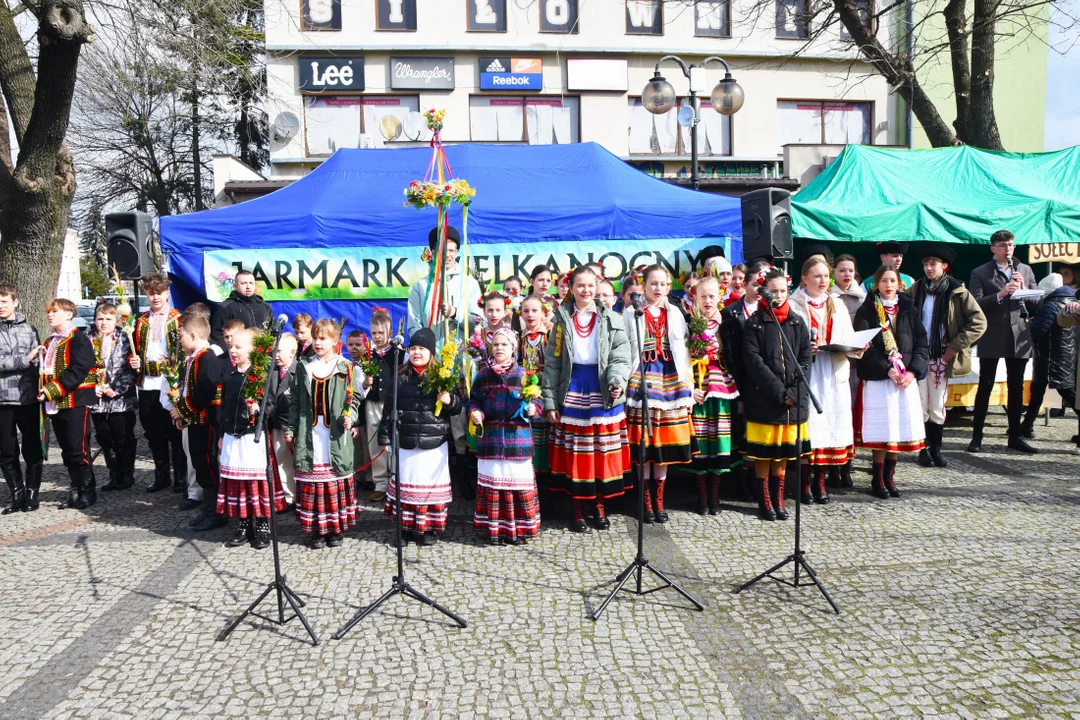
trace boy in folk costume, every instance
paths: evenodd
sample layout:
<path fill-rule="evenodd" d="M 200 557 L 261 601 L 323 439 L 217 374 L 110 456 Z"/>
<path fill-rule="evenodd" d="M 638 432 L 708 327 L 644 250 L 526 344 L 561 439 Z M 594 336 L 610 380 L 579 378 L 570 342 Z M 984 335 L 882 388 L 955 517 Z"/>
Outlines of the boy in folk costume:
<path fill-rule="evenodd" d="M 143 285 L 151 309 L 137 318 L 133 335 L 134 347 L 129 363 L 137 373 L 139 416 L 154 462 L 155 480 L 146 492 L 158 492 L 172 486 L 175 492 L 180 492 L 186 487 L 187 461 L 183 448 L 181 434 L 161 401 L 161 393 L 168 390 L 167 374 L 172 366 L 180 361 L 184 354 L 179 342 L 180 313 L 169 305 L 169 281 L 163 274 L 155 273 L 144 277 Z M 170 464 L 173 478 L 170 484 Z"/>
<path fill-rule="evenodd" d="M 95 355 L 96 393 L 98 400 L 90 409 L 98 443 L 101 447 L 110 476 L 108 481 L 101 489 L 107 491 L 130 488 L 135 483 L 133 478 L 136 450 L 136 440 L 134 432 L 138 402 L 135 387 L 136 374 L 127 363 L 132 350 L 128 336 L 117 327 L 119 314 L 115 305 L 104 303 L 96 307 L 95 326 L 89 333 Z"/>
<path fill-rule="evenodd" d="M 672 278 L 662 266 L 652 265 L 644 270 L 645 306 L 643 316 L 639 322 L 632 307 L 623 312 L 623 322 L 630 342 L 631 354 L 642 350 L 644 355 L 644 389 L 637 359 L 633 361 L 627 392 L 627 426 L 632 462 L 637 463 L 639 458 L 635 453 L 642 436 L 642 401 L 638 393 L 642 390 L 648 393 L 648 408 L 652 424 L 652 437 L 646 441 L 646 465 L 643 475 L 647 484 L 652 477 L 653 487 L 645 486 L 645 523 L 665 523 L 668 519 L 664 506 L 664 489 L 669 465 L 690 463 L 695 450 L 691 417 L 694 399 L 687 344 L 687 325 L 680 308 L 667 300 Z"/>
<path fill-rule="evenodd" d="M 226 518 L 217 512 L 218 439 L 214 425 L 217 419 L 217 408 L 220 404 L 220 388 L 227 365 L 210 347 L 209 339 L 211 328 L 207 318 L 200 310 L 188 308 L 181 317 L 180 339 L 182 347 L 187 354 L 178 385 L 171 398 L 172 407 L 170 414 L 177 426 L 187 437 L 186 445 L 191 449 L 190 461 L 195 470 L 197 482 L 202 491 L 202 513 L 192 521 L 191 525 L 195 531 L 207 531 L 226 524 Z"/>
<path fill-rule="evenodd" d="M 717 515 L 719 508 L 719 488 L 722 474 L 729 471 L 732 450 L 731 409 L 739 394 L 733 377 L 726 367 L 722 350 L 720 331 L 720 302 L 721 288 L 718 280 L 712 276 L 702 279 L 696 286 L 695 299 L 697 312 L 705 322 L 704 334 L 708 343 L 707 355 L 700 360 L 700 370 L 691 366 L 694 389 L 693 425 L 699 454 L 695 459 L 699 496 L 699 514 Z"/>
<path fill-rule="evenodd" d="M 204 497 L 203 488 L 199 485 L 197 472 L 193 463 L 189 462 L 187 466 L 185 496 L 179 504 L 178 509 L 182 511 L 197 509 L 203 507 Z M 210 322 L 211 318 L 211 312 L 208 306 L 200 302 L 189 304 L 183 313 L 189 316 L 199 316 Z M 219 358 L 219 364 L 224 374 L 228 369 L 228 340 L 224 340 L 222 348 L 212 342 L 210 348 Z M 171 415 L 173 407 L 169 394 L 170 389 L 167 385 L 161 394 L 161 404 Z M 192 457 L 189 434 L 181 430 L 182 446 L 186 457 Z M 225 338 L 231 338 L 236 329 L 234 323 L 240 322 L 235 320 L 228 320 L 222 328 Z M 211 336 L 213 333 L 213 325 L 211 325 Z"/>
<path fill-rule="evenodd" d="M 77 308 L 71 301 L 57 298 L 49 301 L 45 307 L 50 333 L 44 345 L 45 350 L 41 365 L 41 387 L 37 399 L 45 404 L 45 413 L 50 419 L 71 483 L 68 497 L 62 508 L 84 509 L 96 503 L 96 487 L 91 463 L 89 406 L 96 403 L 93 347 L 86 334 L 78 331 L 71 322 Z"/>
<path fill-rule="evenodd" d="M 18 309 L 19 303 L 15 286 L 0 282 L 0 335 L 3 339 L 0 349 L 0 466 L 9 490 L 9 501 L 2 514 L 37 510 L 44 454 L 42 445 L 40 407 L 37 397 L 39 379 L 37 366 L 41 349 L 38 331 Z M 26 465 L 25 480 L 19 460 L 20 448 L 19 433 L 22 434 L 22 455 Z"/>
<path fill-rule="evenodd" d="M 310 534 L 309 546 L 313 549 L 341 546 L 344 531 L 356 523 L 357 503 L 354 481 L 353 424 L 358 411 L 359 398 L 354 394 L 353 366 L 337 353 L 341 328 L 332 320 L 323 318 L 312 326 L 312 345 L 314 356 L 307 363 L 298 361 L 291 401 L 289 427 L 285 439 L 294 446 L 294 475 L 297 486 L 297 508 L 302 532 Z"/>
<path fill-rule="evenodd" d="M 254 549 L 264 549 L 270 545 L 270 529 L 269 525 L 271 494 L 275 512 L 283 511 L 286 505 L 285 496 L 279 483 L 275 481 L 272 492 L 267 486 L 266 478 L 267 452 L 265 442 L 256 440 L 255 429 L 262 404 L 251 386 L 262 388 L 266 376 L 253 373 L 251 359 L 255 335 L 254 329 L 243 329 L 232 337 L 229 353 L 235 367 L 224 381 L 218 422 L 222 437 L 220 441 L 220 486 L 216 499 L 216 509 L 219 516 L 239 518 L 235 535 L 225 543 L 232 548 L 249 542 Z M 272 415 L 274 411 L 274 396 L 268 399 L 266 411 Z M 275 372 L 275 367 L 269 367 L 268 372 Z"/>
<path fill-rule="evenodd" d="M 537 493 L 532 462 L 533 442 L 530 419 L 543 412 L 538 394 L 530 399 L 523 396 L 530 374 L 514 361 L 518 342 L 517 334 L 507 327 L 501 327 L 494 332 L 490 340 L 491 354 L 474 379 L 467 411 L 473 423 L 482 429 L 478 450 L 478 487 L 474 520 L 475 530 L 486 533 L 491 544 L 508 543 L 518 545 L 536 536 L 540 523 Z"/>
<path fill-rule="evenodd" d="M 369 441 L 377 438 L 384 412 L 388 384 L 392 381 L 391 373 L 397 370 L 397 354 L 391 347 L 392 320 L 388 310 L 376 306 L 373 311 L 370 323 L 370 335 L 372 360 L 378 360 L 380 364 L 379 376 L 365 376 L 362 381 L 364 398 L 364 423 Z M 385 498 L 389 477 L 388 454 L 380 450 L 373 450 L 375 456 L 371 461 L 371 472 L 374 489 L 368 498 L 369 502 L 382 502 Z"/>
<path fill-rule="evenodd" d="M 275 485 L 280 485 L 284 494 L 287 509 L 295 504 L 296 492 L 293 451 L 290 443 L 286 442 L 285 436 L 288 428 L 292 391 L 295 380 L 295 366 L 298 347 L 296 337 L 286 331 L 279 338 L 271 374 L 270 390 L 272 397 L 274 411 L 264 421 L 271 450 L 271 461 L 274 467 Z"/>
<path fill-rule="evenodd" d="M 623 475 L 631 466 L 623 401 L 631 367 L 631 351 L 621 318 L 595 300 L 596 276 L 589 268 L 579 268 L 573 272 L 570 282 L 572 295 L 554 311 L 553 326 L 545 354 L 542 396 L 546 415 L 551 427 L 549 446 L 554 489 L 567 493 L 573 500 L 572 532 L 587 532 L 581 506 L 587 500 L 595 505 L 594 527 L 602 531 L 611 526 L 604 509 L 605 501 L 624 495 Z"/>
<path fill-rule="evenodd" d="M 435 335 L 430 328 L 421 328 L 411 336 L 408 351 L 408 363 L 400 366 L 397 392 L 398 416 L 398 472 L 386 495 L 385 514 L 396 518 L 396 493 L 400 487 L 403 536 L 405 542 L 413 538 L 419 545 L 434 545 L 446 526 L 448 506 L 452 498 L 447 440 L 451 427 L 450 419 L 461 413 L 463 402 L 458 392 L 443 392 L 438 395 L 423 388 L 423 379 L 436 351 Z M 379 430 L 379 444 L 391 453 L 393 437 L 392 414 L 386 412 Z M 383 401 L 388 404 L 393 400 L 392 377 L 383 389 Z M 437 402 L 442 404 L 441 411 L 436 415 Z"/>
<path fill-rule="evenodd" d="M 311 315 L 304 313 L 297 313 L 292 320 L 293 331 L 298 344 L 297 358 L 302 362 L 306 362 L 313 358 L 315 354 L 312 342 L 312 331 L 314 320 Z"/>

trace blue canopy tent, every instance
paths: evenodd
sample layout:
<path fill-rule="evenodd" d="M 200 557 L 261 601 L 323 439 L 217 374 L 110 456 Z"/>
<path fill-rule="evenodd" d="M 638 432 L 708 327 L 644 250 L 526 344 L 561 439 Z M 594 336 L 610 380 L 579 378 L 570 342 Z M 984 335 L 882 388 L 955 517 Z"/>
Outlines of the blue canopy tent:
<path fill-rule="evenodd" d="M 307 312 L 316 317 L 345 318 L 351 327 L 366 327 L 374 304 L 390 308 L 395 320 L 404 313 L 409 284 L 428 271 L 419 256 L 436 221 L 436 211 L 405 207 L 403 191 L 411 181 L 421 179 L 432 155 L 427 148 L 390 150 L 340 150 L 309 175 L 269 195 L 243 204 L 161 219 L 160 233 L 179 306 L 204 297 L 217 302 L 227 296 L 237 267 L 254 271 L 264 297 L 281 313 Z M 693 192 L 661 181 L 630 167 L 595 143 L 554 146 L 458 145 L 445 149 L 455 177 L 465 178 L 477 191 L 468 215 L 469 256 L 496 286 L 509 276 L 545 262 L 561 272 L 573 264 L 602 260 L 607 274 L 614 276 L 639 263 L 666 262 L 678 274 L 692 270 L 699 250 L 709 244 L 723 245 L 733 263 L 742 259 L 740 208 L 738 199 Z M 453 206 L 451 224 L 461 228 L 461 207 Z"/>

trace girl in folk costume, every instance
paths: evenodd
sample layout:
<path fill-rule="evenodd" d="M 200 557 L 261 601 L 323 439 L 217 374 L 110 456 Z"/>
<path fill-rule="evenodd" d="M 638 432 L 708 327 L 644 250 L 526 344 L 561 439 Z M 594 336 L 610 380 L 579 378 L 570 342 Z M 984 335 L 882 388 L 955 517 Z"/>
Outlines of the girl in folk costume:
<path fill-rule="evenodd" d="M 645 486 L 645 522 L 667 522 L 668 517 L 664 508 L 664 488 L 669 465 L 690 463 L 693 453 L 693 428 L 690 418 L 694 400 L 687 341 L 687 324 L 679 308 L 669 302 L 667 297 L 671 284 L 671 277 L 661 265 L 651 265 L 644 270 L 645 308 L 639 320 L 633 307 L 624 311 L 623 318 L 632 353 L 644 352 L 644 380 L 652 426 L 652 437 L 647 440 L 645 478 L 653 478 L 655 487 Z M 636 450 L 642 434 L 642 402 L 638 394 L 642 380 L 638 362 L 633 362 L 627 393 L 627 426 L 630 446 Z M 639 459 L 631 450 L 631 459 L 636 463 Z M 655 499 L 655 516 L 652 508 Z"/>
<path fill-rule="evenodd" d="M 358 397 L 354 394 L 353 366 L 337 353 L 341 330 L 334 321 L 324 318 L 315 322 L 312 331 L 313 356 L 308 362 L 297 362 L 291 400 L 289 427 L 285 437 L 294 447 L 294 476 L 297 487 L 297 510 L 302 532 L 311 533 L 310 548 L 317 549 L 340 546 L 344 530 L 356 523 L 357 503 L 353 474 L 353 440 L 351 432 L 358 409 Z"/>
<path fill-rule="evenodd" d="M 521 317 L 523 325 L 519 350 L 519 362 L 526 372 L 534 374 L 538 378 L 542 378 L 544 373 L 544 364 L 547 335 L 543 302 L 535 296 L 530 296 L 522 302 Z M 549 425 L 542 415 L 531 418 L 531 429 L 533 441 L 533 468 L 542 503 L 546 505 L 550 487 L 550 465 L 548 451 Z"/>
<path fill-rule="evenodd" d="M 746 278 L 748 271 L 748 267 L 744 264 L 740 263 L 733 266 L 730 287 L 727 293 L 722 296 L 722 307 L 726 307 L 739 301 L 744 297 L 746 290 Z"/>
<path fill-rule="evenodd" d="M 436 352 L 436 337 L 430 328 L 421 328 L 410 337 L 407 363 L 400 368 L 397 392 L 398 422 L 398 466 L 396 476 L 391 478 L 386 497 L 385 513 L 394 519 L 396 509 L 395 494 L 400 486 L 403 533 L 405 541 L 413 539 L 420 545 L 434 545 L 437 541 L 437 534 L 445 531 L 448 506 L 452 499 L 447 440 L 450 432 L 450 418 L 462 412 L 463 401 L 457 392 L 443 392 L 437 395 L 422 388 L 423 378 Z M 385 409 L 378 436 L 380 445 L 389 451 L 393 437 L 392 426 L 393 378 L 388 378 L 383 391 Z M 442 404 L 441 411 L 436 413 L 437 402 Z"/>
<path fill-rule="evenodd" d="M 806 323 L 792 310 L 788 300 L 788 279 L 782 271 L 773 268 L 764 275 L 762 287 L 772 296 L 771 306 L 776 318 L 762 305 L 744 327 L 742 354 L 746 383 L 739 383 L 742 397 L 751 400 L 744 403 L 746 419 L 746 455 L 754 464 L 760 516 L 764 520 L 788 519 L 784 505 L 784 488 L 787 462 L 809 453 L 810 446 L 806 424 L 809 404 L 807 391 L 798 392 L 798 376 L 784 349 L 785 342 L 804 371 L 809 377 L 811 360 L 810 338 Z M 801 439 L 801 448 L 795 444 L 797 434 Z"/>
<path fill-rule="evenodd" d="M 916 378 L 926 373 L 928 362 L 928 344 L 926 332 L 911 297 L 900 293 L 901 278 L 894 269 L 882 265 L 874 275 L 872 290 L 856 314 L 854 322 L 855 330 L 882 328 L 858 363 L 860 384 L 856 407 L 856 443 L 873 451 L 873 493 L 878 498 L 899 497 L 900 493 L 895 484 L 894 475 L 899 452 L 914 452 L 924 448 L 925 435 L 921 398 Z"/>
<path fill-rule="evenodd" d="M 847 253 L 835 257 L 834 272 L 834 281 L 832 291 L 841 301 L 847 310 L 849 316 L 853 319 L 866 298 L 866 291 L 862 286 L 855 258 Z M 833 478 L 830 471 L 830 480 L 834 480 L 837 487 L 846 488 L 853 487 L 851 472 L 852 461 L 850 460 L 840 468 L 839 477 Z M 857 363 L 849 363 L 849 388 L 853 406 L 858 390 Z"/>
<path fill-rule="evenodd" d="M 803 465 L 801 483 L 802 503 L 829 503 L 825 482 L 828 468 L 849 464 L 854 455 L 854 440 L 849 382 L 850 364 L 846 354 L 819 351 L 819 347 L 835 343 L 846 343 L 853 333 L 851 319 L 843 302 L 829 293 L 831 269 L 823 256 L 815 255 L 804 262 L 802 269 L 802 287 L 793 294 L 790 300 L 791 308 L 800 315 L 810 328 L 812 367 L 809 377 L 811 389 L 821 404 L 823 413 L 811 413 L 809 420 L 809 439 L 813 449 L 808 463 Z"/>
<path fill-rule="evenodd" d="M 731 264 L 726 258 L 720 257 L 714 257 L 709 260 L 706 265 L 706 269 L 709 276 L 714 277 L 719 283 L 720 308 L 729 304 L 729 299 L 735 291 L 732 288 L 732 281 L 734 272 Z"/>
<path fill-rule="evenodd" d="M 128 357 L 133 353 L 129 336 L 117 327 L 119 316 L 116 306 L 105 302 L 96 308 L 95 327 L 88 333 L 95 352 L 96 387 L 97 403 L 90 407 L 97 440 L 109 471 L 109 480 L 101 489 L 107 491 L 130 488 L 135 484 L 133 476 L 136 453 L 136 440 L 134 432 L 138 403 L 135 390 L 136 373 L 128 364 Z"/>
<path fill-rule="evenodd" d="M 255 430 L 261 403 L 255 390 L 264 388 L 266 370 L 276 373 L 276 369 L 268 366 L 261 372 L 253 371 L 251 362 L 255 333 L 251 328 L 235 332 L 231 339 L 229 353 L 233 366 L 222 387 L 222 401 L 218 423 L 222 434 L 220 449 L 220 481 L 217 503 L 217 514 L 239 519 L 235 535 L 225 543 L 232 548 L 249 542 L 254 549 L 265 549 L 270 543 L 270 493 L 266 483 L 267 453 L 265 442 L 256 442 Z M 276 513 L 284 511 L 286 504 L 285 494 L 279 480 L 275 479 L 272 499 Z M 270 395 L 265 412 L 272 417 L 275 412 L 275 397 Z"/>
<path fill-rule="evenodd" d="M 706 356 L 697 361 L 701 370 L 691 367 L 694 383 L 693 428 L 698 450 L 697 464 L 701 466 L 698 472 L 699 514 L 717 514 L 719 507 L 719 487 L 722 474 L 729 471 L 732 448 L 731 408 L 739 393 L 733 377 L 727 368 L 722 352 L 720 330 L 721 324 L 719 303 L 721 289 L 716 277 L 705 277 L 696 287 L 697 316 L 704 321 L 703 335 L 707 343 Z M 692 318 L 691 323 L 699 321 Z"/>
<path fill-rule="evenodd" d="M 553 326 L 545 352 L 542 398 L 550 429 L 549 452 L 554 489 L 567 493 L 573 500 L 572 532 L 587 532 L 580 503 L 587 501 L 595 504 L 594 526 L 602 531 L 611 525 L 605 514 L 604 501 L 624 494 L 623 474 L 630 468 L 630 454 L 623 403 L 630 370 L 630 345 L 620 317 L 595 301 L 596 275 L 590 268 L 579 268 L 571 274 L 572 297 L 555 309 Z"/>
<path fill-rule="evenodd" d="M 530 274 L 531 288 L 530 297 L 536 297 L 542 304 L 544 311 L 545 328 L 550 329 L 553 318 L 554 303 L 550 293 L 553 277 L 552 271 L 545 265 L 536 265 Z"/>
<path fill-rule="evenodd" d="M 535 394 L 526 391 L 534 377 L 515 361 L 518 341 L 517 334 L 505 326 L 495 331 L 491 340 L 491 355 L 474 379 L 467 411 L 473 424 L 482 428 L 479 444 L 478 486 L 474 524 L 476 531 L 485 532 L 492 544 L 510 543 L 516 545 L 536 536 L 540 523 L 537 493 L 532 462 L 533 442 L 530 420 L 542 412 L 538 386 L 532 385 Z"/>

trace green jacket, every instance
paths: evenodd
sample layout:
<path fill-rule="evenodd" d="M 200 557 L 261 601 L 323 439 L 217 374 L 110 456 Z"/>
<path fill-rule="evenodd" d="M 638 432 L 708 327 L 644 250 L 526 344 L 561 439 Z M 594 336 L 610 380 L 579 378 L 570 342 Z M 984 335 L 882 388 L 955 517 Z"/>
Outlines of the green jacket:
<path fill-rule="evenodd" d="M 605 407 L 610 408 L 625 401 L 625 392 L 631 371 L 631 350 L 621 317 L 610 311 L 597 300 L 598 324 L 598 367 Z M 572 346 L 574 334 L 573 323 L 574 302 L 571 296 L 567 301 L 556 308 L 553 314 L 553 326 L 549 332 L 545 350 L 545 361 L 542 386 L 542 398 L 545 411 L 561 410 L 570 384 L 573 350 Z M 613 400 L 608 390 L 609 385 L 624 391 L 618 400 Z"/>
<path fill-rule="evenodd" d="M 339 476 L 351 475 L 355 471 L 351 432 L 345 429 L 344 422 L 346 409 L 354 424 L 357 420 L 360 398 L 353 391 L 353 374 L 352 365 L 340 358 L 329 385 L 329 401 L 331 418 L 330 433 L 331 444 L 330 457 L 335 475 Z M 308 364 L 296 363 L 296 373 L 291 396 L 288 431 L 294 439 L 294 469 L 300 472 L 311 472 L 313 467 L 312 448 L 312 435 L 314 404 L 312 397 L 312 380 Z"/>
<path fill-rule="evenodd" d="M 971 348 L 986 332 L 987 320 L 979 304 L 962 282 L 954 278 L 950 278 L 950 286 L 943 296 L 948 298 L 948 306 L 945 321 L 945 345 L 955 350 L 956 354 L 946 371 L 946 378 L 963 377 L 971 373 Z M 920 286 L 926 281 L 924 277 L 904 291 L 911 297 L 917 300 Z M 922 321 L 922 308 L 916 303 L 920 324 Z M 938 358 L 929 358 L 932 362 Z"/>

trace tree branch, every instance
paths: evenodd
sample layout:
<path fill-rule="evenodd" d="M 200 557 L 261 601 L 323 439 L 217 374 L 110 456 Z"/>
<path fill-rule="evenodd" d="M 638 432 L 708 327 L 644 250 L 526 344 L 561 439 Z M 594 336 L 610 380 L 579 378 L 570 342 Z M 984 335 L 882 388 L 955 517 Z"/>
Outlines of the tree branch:
<path fill-rule="evenodd" d="M 21 36 L 15 24 L 13 15 L 5 3 L 0 2 L 0 89 L 7 103 L 10 121 L 21 147 L 33 108 L 36 82 L 33 69 Z"/>
<path fill-rule="evenodd" d="M 971 143 L 971 71 L 968 53 L 968 34 L 966 28 L 967 23 L 965 10 L 966 4 L 965 0 L 949 0 L 943 12 L 949 39 L 949 45 L 956 109 L 956 117 L 954 127 L 959 140 L 966 143 Z"/>

